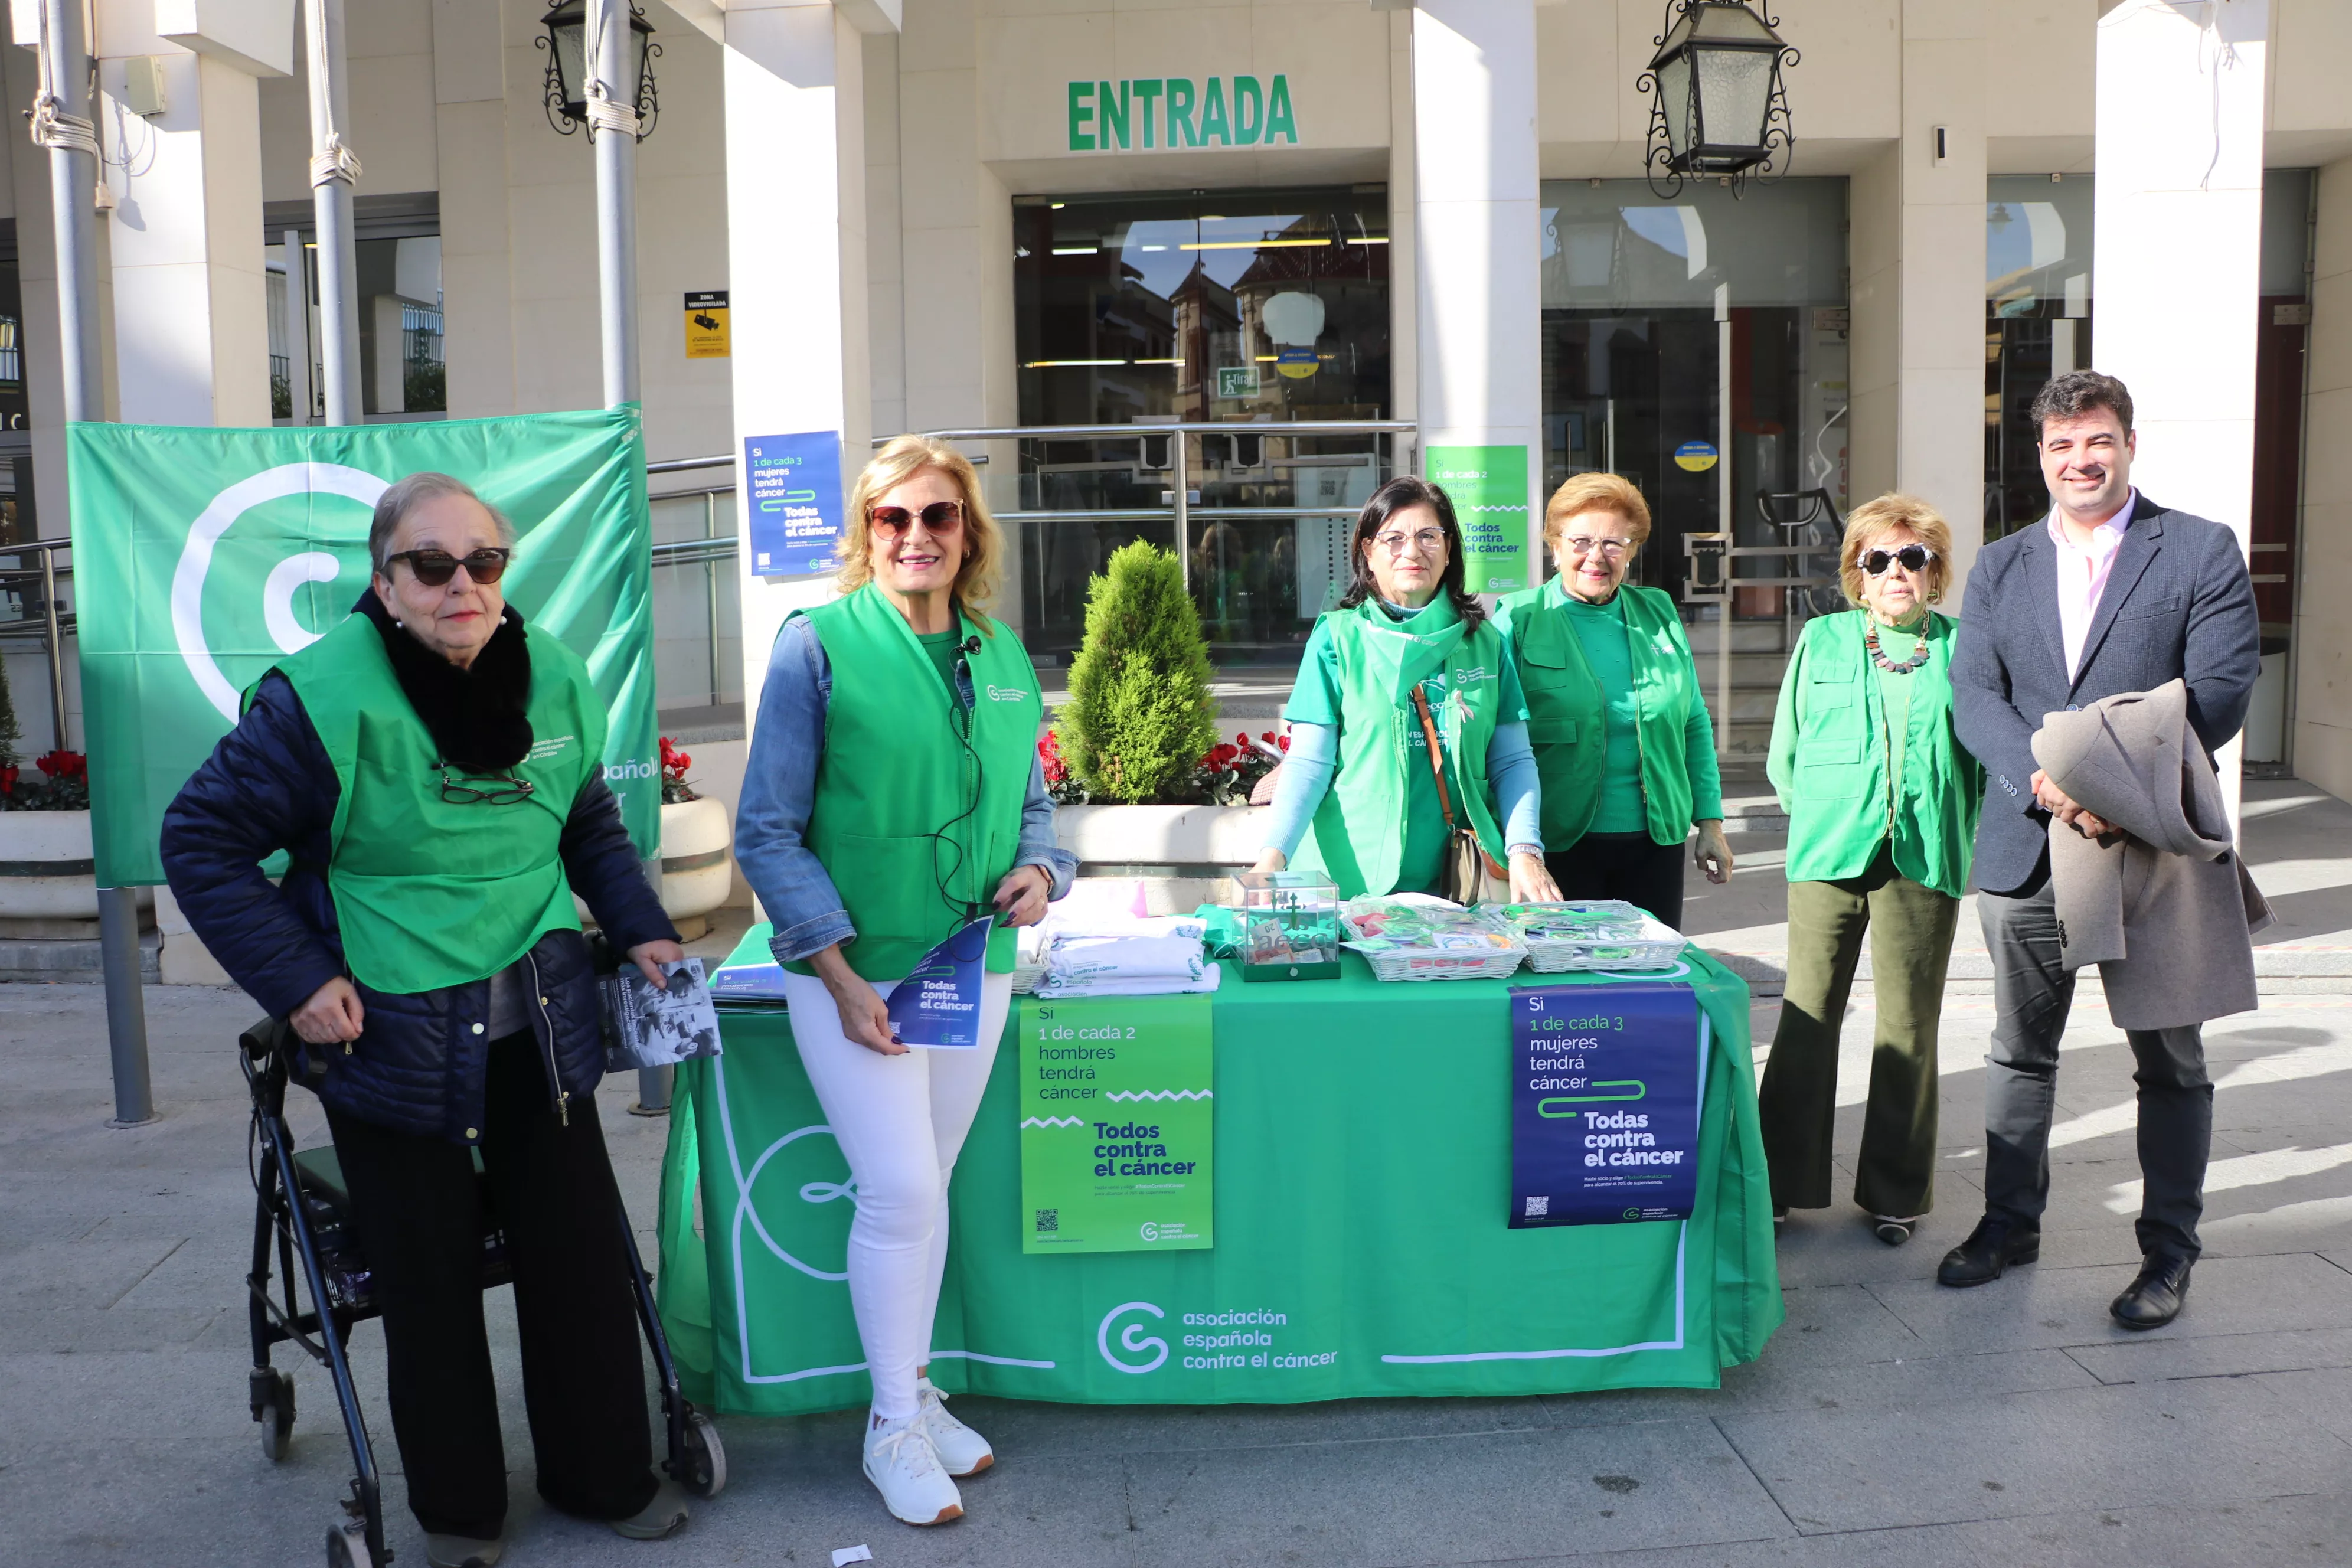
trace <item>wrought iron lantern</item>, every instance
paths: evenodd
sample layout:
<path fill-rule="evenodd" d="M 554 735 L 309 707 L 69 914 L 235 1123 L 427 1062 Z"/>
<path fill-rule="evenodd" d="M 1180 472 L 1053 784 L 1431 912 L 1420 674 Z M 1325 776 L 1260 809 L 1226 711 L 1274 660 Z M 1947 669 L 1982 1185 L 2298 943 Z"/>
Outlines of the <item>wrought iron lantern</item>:
<path fill-rule="evenodd" d="M 587 84 L 592 72 L 586 58 L 588 7 L 597 0 L 562 0 L 541 19 L 546 34 L 535 43 L 548 53 L 543 83 L 544 108 L 550 123 L 560 134 L 569 135 L 586 126 L 593 141 L 594 131 L 587 100 Z M 638 117 L 637 141 L 650 134 L 658 117 L 658 102 L 652 61 L 663 52 L 652 40 L 654 30 L 637 5 L 630 5 L 630 41 L 625 59 L 635 68 L 635 92 L 633 106 Z"/>
<path fill-rule="evenodd" d="M 1737 195 L 1749 178 L 1772 178 L 1787 172 L 1781 155 L 1794 142 L 1781 73 L 1801 58 L 1777 33 L 1778 18 L 1751 9 L 1745 0 L 1672 0 L 1649 68 L 1636 81 L 1636 90 L 1654 94 L 1644 171 L 1655 194 L 1666 197 L 1679 192 L 1685 176 L 1727 178 Z"/>

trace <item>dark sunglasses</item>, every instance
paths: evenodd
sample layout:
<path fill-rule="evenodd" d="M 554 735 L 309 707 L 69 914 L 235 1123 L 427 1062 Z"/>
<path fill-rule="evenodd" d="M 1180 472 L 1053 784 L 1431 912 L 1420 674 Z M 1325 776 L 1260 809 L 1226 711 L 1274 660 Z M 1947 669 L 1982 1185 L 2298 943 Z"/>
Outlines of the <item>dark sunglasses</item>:
<path fill-rule="evenodd" d="M 1913 543 L 1891 552 L 1884 550 L 1874 549 L 1863 552 L 1860 563 L 1866 574 L 1872 576 L 1883 575 L 1893 564 L 1900 563 L 1907 572 L 1921 573 L 1929 563 L 1936 559 L 1935 552 L 1926 546 Z"/>
<path fill-rule="evenodd" d="M 453 778 L 446 765 L 439 767 L 442 801 L 452 804 L 512 804 L 528 798 L 535 792 L 533 784 L 511 775 L 490 775 L 473 781 Z"/>
<path fill-rule="evenodd" d="M 463 565 L 473 584 L 488 586 L 499 582 L 512 552 L 509 548 L 485 548 L 472 551 L 462 558 L 439 550 L 420 550 L 399 552 L 385 558 L 387 570 L 393 563 L 406 561 L 419 584 L 428 587 L 442 587 L 451 581 L 458 566 Z"/>
<path fill-rule="evenodd" d="M 925 505 L 918 514 L 904 507 L 892 505 L 873 507 L 868 513 L 873 527 L 887 538 L 900 538 L 908 531 L 915 518 L 919 517 L 927 531 L 938 536 L 957 531 L 963 524 L 963 506 L 961 500 L 943 500 Z"/>

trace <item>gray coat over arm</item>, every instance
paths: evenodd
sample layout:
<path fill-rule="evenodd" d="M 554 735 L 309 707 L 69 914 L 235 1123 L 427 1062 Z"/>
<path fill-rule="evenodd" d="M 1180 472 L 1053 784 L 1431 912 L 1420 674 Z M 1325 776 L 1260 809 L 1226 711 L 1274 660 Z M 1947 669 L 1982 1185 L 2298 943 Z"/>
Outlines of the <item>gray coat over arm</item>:
<path fill-rule="evenodd" d="M 2259 668 L 2259 622 L 2251 579 L 2233 535 L 2219 523 L 2164 508 L 2139 494 L 2085 641 L 2080 673 L 2067 677 L 2057 596 L 2057 552 L 2044 523 L 2037 522 L 1981 550 L 1968 582 L 1964 623 L 1951 673 L 1956 725 L 1961 742 L 1987 770 L 1987 800 L 1975 841 L 1975 881 L 1984 889 L 2012 893 L 2037 880 L 2047 851 L 2049 816 L 2033 802 L 2032 739 L 2049 713 L 2080 708 L 2114 694 L 2151 691 L 2175 679 L 2187 686 L 2188 721 L 2210 753 L 2216 753 L 2242 726 Z"/>

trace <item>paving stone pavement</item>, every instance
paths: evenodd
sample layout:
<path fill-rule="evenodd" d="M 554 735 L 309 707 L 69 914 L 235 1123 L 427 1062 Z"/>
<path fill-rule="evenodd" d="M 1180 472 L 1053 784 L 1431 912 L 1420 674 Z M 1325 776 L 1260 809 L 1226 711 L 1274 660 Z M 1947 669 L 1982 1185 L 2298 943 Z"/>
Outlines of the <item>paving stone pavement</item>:
<path fill-rule="evenodd" d="M 929 1532 L 891 1522 L 857 1471 L 856 1415 L 723 1423 L 733 1484 L 671 1542 L 640 1546 L 551 1512 L 535 1499 L 506 1293 L 489 1298 L 513 1471 L 513 1564 L 829 1563 L 832 1549 L 868 1543 L 880 1564 L 1218 1565 L 1636 1562 L 1644 1564 L 2345 1564 L 2352 1552 L 2352 997 L 2284 996 L 2208 1030 L 2219 1090 L 2208 1247 L 2184 1317 L 2167 1331 L 2128 1336 L 2104 1311 L 2132 1270 L 2136 1181 L 2127 1051 L 2095 1001 L 2079 1008 L 2062 1068 L 2052 1211 L 2041 1263 L 1971 1292 L 1937 1288 L 1933 1264 L 1971 1225 L 1979 1205 L 1981 1059 L 1990 998 L 1954 995 L 1946 1015 L 1939 1204 L 1911 1245 L 1883 1247 L 1848 1208 L 1799 1214 L 1780 1246 L 1790 1319 L 1757 1364 L 1727 1373 L 1721 1392 L 1218 1408 L 1087 1408 L 960 1398 L 955 1410 L 997 1442 L 1000 1465 L 967 1488 L 968 1519 Z M 232 1042 L 254 1009 L 234 992 L 148 989 L 159 1124 L 110 1131 L 101 996 L 95 986 L 0 985 L 0 1565 L 313 1563 L 351 1467 L 323 1376 L 303 1364 L 291 1457 L 269 1463 L 247 1415 L 241 1283 L 251 1222 L 244 1094 Z M 666 1124 L 625 1114 L 629 1085 L 614 1079 L 599 1101 L 633 1213 L 646 1223 Z M 367 1324 L 354 1343 L 400 1563 L 422 1568 L 381 1394 L 381 1332 Z M 1858 1135 L 1871 1018 L 1849 1018 L 1839 1126 L 1848 1153 Z M 315 1104 L 297 1096 L 302 1142 L 324 1139 Z M 1775 1004 L 1761 1003 L 1756 1037 L 1769 1041 Z"/>

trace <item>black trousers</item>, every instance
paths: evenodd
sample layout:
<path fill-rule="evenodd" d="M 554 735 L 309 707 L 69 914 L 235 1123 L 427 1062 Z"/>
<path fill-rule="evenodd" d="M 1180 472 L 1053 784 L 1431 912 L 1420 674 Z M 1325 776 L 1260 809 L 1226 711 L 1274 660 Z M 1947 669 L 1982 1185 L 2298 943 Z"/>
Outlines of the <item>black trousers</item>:
<path fill-rule="evenodd" d="M 539 1492 L 558 1510 L 594 1519 L 625 1519 L 648 1506 L 656 1491 L 642 1351 L 620 1225 L 619 1199 L 593 1098 L 573 1097 L 567 1127 L 558 1121 L 538 1045 L 527 1032 L 491 1044 L 480 1147 L 490 1198 L 507 1238 Z M 412 1511 L 425 1531 L 490 1540 L 500 1536 L 507 1510 L 506 1466 L 479 1283 L 482 1226 L 474 1163 L 464 1144 L 397 1133 L 331 1110 L 329 1122 L 351 1197 L 354 1231 L 374 1277 L 386 1341 L 390 1404 Z"/>
<path fill-rule="evenodd" d="M 1987 1145 L 1984 1185 L 1988 1213 L 2037 1226 L 2046 1205 L 2059 1050 L 2074 993 L 2074 976 L 2063 969 L 2053 887 L 2046 879 L 2037 887 L 2013 894 L 1979 893 L 1980 920 L 1995 972 L 1997 1019 L 1987 1060 Z M 2199 1025 L 2126 1033 L 2136 1063 L 2137 1147 L 2145 1194 L 2135 1233 L 2141 1251 L 2196 1258 L 2202 1249 L 2198 1229 L 2211 1137 L 2213 1087 L 2206 1068 Z"/>
<path fill-rule="evenodd" d="M 1683 909 L 1685 844 L 1657 845 L 1646 832 L 1583 835 L 1569 850 L 1546 853 L 1545 861 L 1566 900 L 1625 900 L 1667 925 L 1680 931 Z"/>

